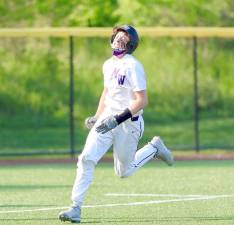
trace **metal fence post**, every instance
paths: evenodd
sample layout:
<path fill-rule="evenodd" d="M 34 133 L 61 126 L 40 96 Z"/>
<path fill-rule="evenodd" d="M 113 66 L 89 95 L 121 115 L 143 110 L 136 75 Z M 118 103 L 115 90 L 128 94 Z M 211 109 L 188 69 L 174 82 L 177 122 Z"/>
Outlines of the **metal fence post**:
<path fill-rule="evenodd" d="M 74 40 L 73 36 L 70 36 L 69 39 L 69 63 L 70 67 L 69 86 L 69 107 L 70 111 L 69 115 L 69 119 L 70 133 L 69 132 L 70 140 L 70 153 L 71 157 L 74 157 L 75 153 L 75 135 L 74 116 L 74 61 L 73 63 L 74 55 Z"/>
<path fill-rule="evenodd" d="M 194 92 L 194 136 L 195 148 L 196 152 L 198 152 L 200 151 L 199 128 L 199 110 L 198 97 L 199 99 L 198 90 L 198 62 L 197 45 L 197 37 L 193 37 L 193 70 L 194 84 L 193 88 Z"/>

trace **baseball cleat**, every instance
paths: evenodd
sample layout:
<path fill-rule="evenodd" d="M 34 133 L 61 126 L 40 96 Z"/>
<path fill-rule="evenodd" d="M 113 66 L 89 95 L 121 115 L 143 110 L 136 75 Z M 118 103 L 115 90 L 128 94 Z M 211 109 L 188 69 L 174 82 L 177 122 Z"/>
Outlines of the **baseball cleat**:
<path fill-rule="evenodd" d="M 163 142 L 160 138 L 160 137 L 155 136 L 151 141 L 150 144 L 152 144 L 153 147 L 156 148 L 156 152 L 154 157 L 158 159 L 160 159 L 165 162 L 170 166 L 172 166 L 174 162 L 173 156 L 169 149 L 168 150 L 166 146 L 165 146 Z"/>
<path fill-rule="evenodd" d="M 80 223 L 80 217 L 81 211 L 80 207 L 72 207 L 66 211 L 62 212 L 59 213 L 59 219 L 64 222 L 67 221 L 69 221 L 73 223 Z"/>

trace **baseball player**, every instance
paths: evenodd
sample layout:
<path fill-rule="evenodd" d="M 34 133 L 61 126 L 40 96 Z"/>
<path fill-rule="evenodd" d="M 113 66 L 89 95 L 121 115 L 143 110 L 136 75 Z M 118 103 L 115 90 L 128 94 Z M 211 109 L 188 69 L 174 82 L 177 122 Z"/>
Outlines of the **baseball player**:
<path fill-rule="evenodd" d="M 95 167 L 98 162 L 107 151 L 113 146 L 114 162 L 115 173 L 122 178 L 130 176 L 137 170 L 152 158 L 157 158 L 163 160 L 169 165 L 173 165 L 173 157 L 170 151 L 166 147 L 160 138 L 156 136 L 147 144 L 142 148 L 137 150 L 138 143 L 143 134 L 144 128 L 144 122 L 142 116 L 143 112 L 143 108 L 147 105 L 148 101 L 146 89 L 146 80 L 143 66 L 131 55 L 138 46 L 139 38 L 137 32 L 131 25 L 125 25 L 113 28 L 113 34 L 111 38 L 112 57 L 107 60 L 103 65 L 104 87 L 102 94 L 100 98 L 97 110 L 95 115 L 86 119 L 85 123 L 87 128 L 91 129 L 89 133 L 83 150 L 80 156 L 77 165 L 77 173 L 72 192 L 72 198 L 73 204 L 71 208 L 59 214 L 60 221 L 80 222 L 81 208 L 84 198 L 84 196 L 92 181 Z"/>

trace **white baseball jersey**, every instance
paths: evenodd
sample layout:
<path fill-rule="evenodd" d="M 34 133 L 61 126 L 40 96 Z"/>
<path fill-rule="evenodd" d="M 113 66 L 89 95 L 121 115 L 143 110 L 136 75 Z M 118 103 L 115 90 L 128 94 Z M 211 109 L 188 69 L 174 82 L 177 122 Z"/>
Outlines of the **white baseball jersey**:
<path fill-rule="evenodd" d="M 146 90 L 146 82 L 145 73 L 143 67 L 140 62 L 135 59 L 132 55 L 127 54 L 121 58 L 112 57 L 106 61 L 103 65 L 104 82 L 104 86 L 107 87 L 108 91 L 104 102 L 106 107 L 110 109 L 111 111 L 116 112 L 121 112 L 129 106 L 131 102 L 135 98 L 134 93 L 136 91 Z M 137 114 L 142 114 L 142 109 L 141 111 Z"/>

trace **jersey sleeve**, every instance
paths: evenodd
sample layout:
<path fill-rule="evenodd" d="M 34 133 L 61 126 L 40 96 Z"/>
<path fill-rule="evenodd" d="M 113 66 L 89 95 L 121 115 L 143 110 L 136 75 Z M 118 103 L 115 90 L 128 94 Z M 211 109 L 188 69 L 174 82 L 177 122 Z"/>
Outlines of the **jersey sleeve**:
<path fill-rule="evenodd" d="M 134 91 L 140 91 L 145 90 L 147 89 L 146 80 L 145 74 L 143 66 L 139 63 L 136 63 L 133 67 L 131 79 L 133 90 Z"/>

